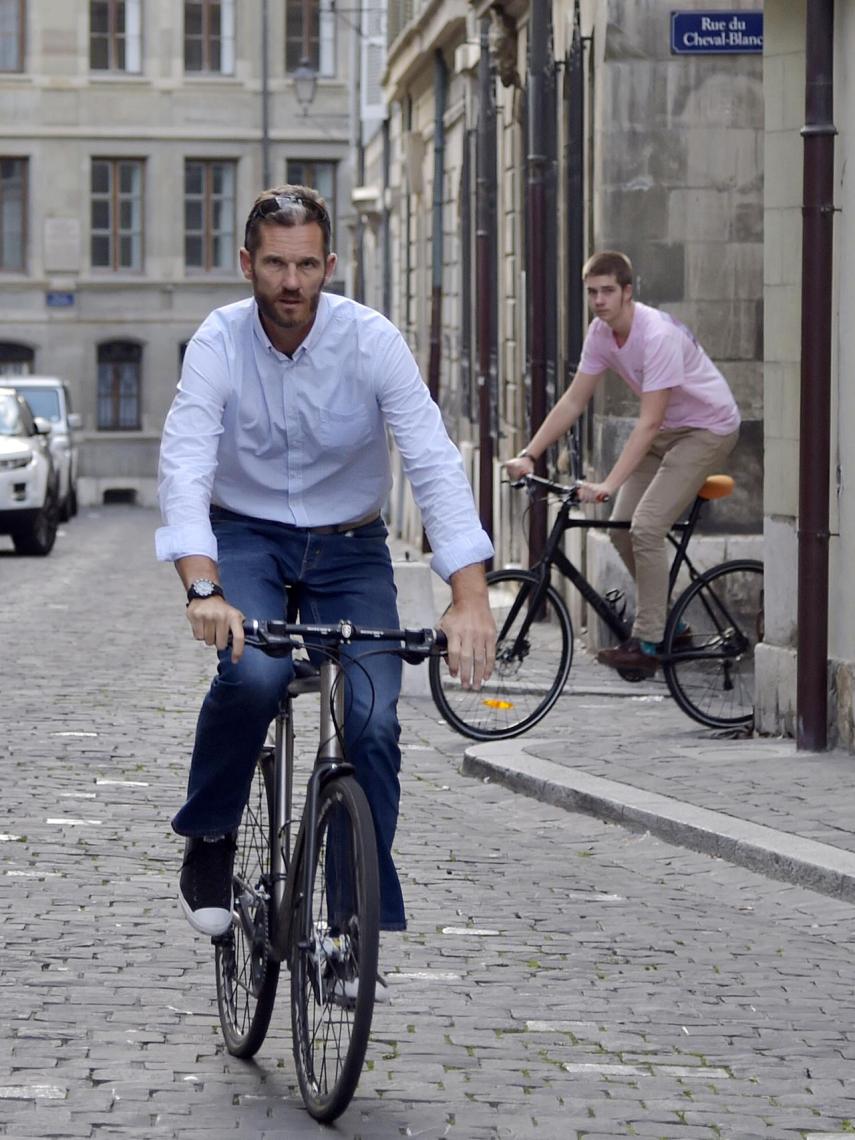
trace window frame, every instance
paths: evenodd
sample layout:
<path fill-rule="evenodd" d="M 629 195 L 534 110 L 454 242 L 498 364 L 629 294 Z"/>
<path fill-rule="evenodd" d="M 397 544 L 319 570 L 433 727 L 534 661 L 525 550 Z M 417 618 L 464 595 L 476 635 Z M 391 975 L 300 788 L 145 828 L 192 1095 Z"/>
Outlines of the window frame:
<path fill-rule="evenodd" d="M 189 276 L 224 274 L 237 271 L 237 259 L 238 237 L 236 208 L 237 160 L 229 158 L 212 158 L 184 157 L 184 271 Z M 213 203 L 217 196 L 213 191 L 212 185 L 214 169 L 219 166 L 231 171 L 230 200 L 230 230 L 213 230 Z M 202 206 L 202 230 L 189 230 L 187 224 L 187 205 L 190 200 L 199 200 L 201 196 Z M 203 190 L 201 195 L 189 194 L 187 188 L 188 169 L 192 164 L 203 168 Z M 201 237 L 202 249 L 202 264 L 191 264 L 188 259 L 188 238 L 192 235 Z M 222 238 L 228 234 L 231 253 L 226 263 L 219 264 L 213 256 L 218 237 Z"/>
<path fill-rule="evenodd" d="M 142 423 L 142 376 L 143 346 L 140 342 L 119 338 L 99 342 L 96 348 L 97 376 L 96 407 L 96 427 L 99 432 L 125 432 L 140 431 Z M 134 423 L 122 423 L 122 406 L 123 398 L 121 369 L 129 365 L 134 366 L 133 382 L 134 386 L 131 396 Z M 109 417 L 104 418 L 105 399 L 110 409 Z M 104 384 L 105 379 L 109 379 L 109 385 Z"/>
<path fill-rule="evenodd" d="M 185 75 L 206 77 L 215 76 L 233 77 L 235 73 L 237 20 L 236 15 L 236 0 L 184 0 L 182 12 L 183 18 L 182 38 Z M 200 66 L 191 66 L 188 60 L 188 45 L 191 41 L 187 28 L 187 13 L 190 6 L 199 8 L 201 16 L 201 33 L 192 37 L 193 41 L 199 40 L 200 52 Z M 215 7 L 219 10 L 219 35 L 215 36 L 212 30 L 212 11 Z M 213 66 L 213 44 L 217 42 L 219 54 L 219 66 Z"/>
<path fill-rule="evenodd" d="M 89 71 L 95 73 L 140 74 L 142 69 L 142 19 L 141 0 L 89 0 Z M 93 57 L 93 46 L 96 36 L 93 30 L 92 10 L 95 3 L 107 5 L 107 31 L 105 35 L 97 33 L 97 38 L 106 40 L 106 66 L 97 66 Z M 120 10 L 122 15 L 121 23 L 123 30 L 119 30 L 120 22 L 118 17 Z"/>
<path fill-rule="evenodd" d="M 309 42 L 309 61 L 322 78 L 336 77 L 335 15 L 331 0 L 309 0 L 311 23 Z M 299 65 L 303 54 L 302 20 L 303 16 L 303 0 L 284 0 L 285 28 L 284 61 L 286 75 L 292 75 Z M 293 26 L 299 26 L 299 35 L 290 35 Z"/>
<path fill-rule="evenodd" d="M 89 194 L 90 216 L 90 240 L 89 244 L 90 268 L 97 273 L 124 273 L 143 274 L 145 266 L 145 160 L 140 158 L 101 156 L 95 155 L 90 157 L 90 189 Z M 108 197 L 110 216 L 109 231 L 94 228 L 92 217 L 92 209 L 96 200 L 102 200 Z M 136 196 L 122 193 L 120 171 L 123 164 L 136 168 L 139 173 L 139 186 Z M 107 195 L 95 192 L 92 187 L 92 178 L 96 164 L 108 165 L 110 172 L 110 188 Z M 137 228 L 124 232 L 121 227 L 121 208 L 123 201 L 129 199 L 138 203 L 136 220 Z M 136 234 L 139 252 L 138 264 L 121 265 L 122 239 L 129 235 L 132 242 Z M 96 264 L 94 254 L 94 238 L 107 232 L 110 252 L 109 264 Z"/>
<path fill-rule="evenodd" d="M 27 274 L 27 263 L 29 219 L 28 201 L 29 197 L 29 157 L 20 155 L 0 155 L 0 274 Z M 16 163 L 20 168 L 20 217 L 21 221 L 20 244 L 20 265 L 11 266 L 6 264 L 5 233 L 6 185 L 2 176 L 2 165 L 6 162 Z"/>
<path fill-rule="evenodd" d="M 0 74 L 15 74 L 23 71 L 25 62 L 25 37 L 26 21 L 25 0 L 8 0 L 11 11 L 17 7 L 17 42 L 15 50 L 16 61 L 14 66 L 6 67 L 0 62 Z M 0 60 L 1 62 L 4 54 L 0 50 Z"/>

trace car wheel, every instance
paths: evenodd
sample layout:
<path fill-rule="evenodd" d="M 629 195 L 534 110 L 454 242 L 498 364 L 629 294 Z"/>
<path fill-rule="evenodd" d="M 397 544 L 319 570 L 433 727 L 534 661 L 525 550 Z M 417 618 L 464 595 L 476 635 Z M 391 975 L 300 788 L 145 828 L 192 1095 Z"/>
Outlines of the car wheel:
<path fill-rule="evenodd" d="M 14 532 L 12 538 L 16 552 L 21 555 L 36 556 L 47 556 L 55 544 L 59 515 L 57 499 L 54 491 L 48 498 L 42 508 L 38 511 L 27 529 Z"/>

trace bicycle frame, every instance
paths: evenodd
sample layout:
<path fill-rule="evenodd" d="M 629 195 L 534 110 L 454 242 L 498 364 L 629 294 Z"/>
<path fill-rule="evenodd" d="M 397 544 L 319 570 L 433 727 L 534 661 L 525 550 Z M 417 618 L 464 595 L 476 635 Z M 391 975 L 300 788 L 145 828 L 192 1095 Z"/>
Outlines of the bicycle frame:
<path fill-rule="evenodd" d="M 563 499 L 557 516 L 548 535 L 543 555 L 529 570 L 541 579 L 530 605 L 532 612 L 537 612 L 554 567 L 577 589 L 584 599 L 618 639 L 622 641 L 629 637 L 631 632 L 630 624 L 622 619 L 605 597 L 601 595 L 563 551 L 561 543 L 565 533 L 573 529 L 614 530 L 628 530 L 632 524 L 628 521 L 604 520 L 572 517 L 571 510 L 576 504 L 563 487 Z M 669 602 L 681 568 L 687 568 L 691 582 L 702 576 L 689 557 L 687 548 L 697 523 L 704 501 L 697 497 L 687 519 L 674 524 L 667 536 L 675 551 L 669 572 L 668 594 Z M 509 629 L 519 610 L 516 605 L 507 619 Z"/>

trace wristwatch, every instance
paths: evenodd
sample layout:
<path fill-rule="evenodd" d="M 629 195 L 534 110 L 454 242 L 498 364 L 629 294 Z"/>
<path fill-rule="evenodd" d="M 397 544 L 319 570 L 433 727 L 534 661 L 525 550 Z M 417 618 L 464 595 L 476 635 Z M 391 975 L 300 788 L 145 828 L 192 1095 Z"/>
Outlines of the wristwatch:
<path fill-rule="evenodd" d="M 202 578 L 196 580 L 191 583 L 187 591 L 187 604 L 196 599 L 202 599 L 212 597 L 224 597 L 224 592 L 221 586 L 209 579 Z"/>

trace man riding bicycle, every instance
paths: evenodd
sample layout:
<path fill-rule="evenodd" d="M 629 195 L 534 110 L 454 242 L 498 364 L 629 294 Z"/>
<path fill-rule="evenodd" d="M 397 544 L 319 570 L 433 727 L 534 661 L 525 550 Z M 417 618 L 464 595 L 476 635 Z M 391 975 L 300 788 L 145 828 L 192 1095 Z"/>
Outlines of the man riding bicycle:
<path fill-rule="evenodd" d="M 496 633 L 487 599 L 483 563 L 492 553 L 491 541 L 480 526 L 463 466 L 400 332 L 379 313 L 323 290 L 336 268 L 325 201 L 313 190 L 288 184 L 260 193 L 248 216 L 240 263 L 254 296 L 211 312 L 187 347 L 177 393 L 165 424 L 160 457 L 159 492 L 164 524 L 155 537 L 159 559 L 174 561 L 187 593 L 187 615 L 195 638 L 219 649 L 218 671 L 199 714 L 186 799 L 172 823 L 187 840 L 178 898 L 193 928 L 214 937 L 230 927 L 234 836 L 249 793 L 254 765 L 283 690 L 294 673 L 291 661 L 244 649 L 242 618 L 282 618 L 285 584 L 305 621 L 332 624 L 344 618 L 380 628 L 398 627 L 392 567 L 380 511 L 391 485 L 386 429 L 395 437 L 431 543 L 434 569 L 451 584 L 453 605 L 441 622 L 448 638 L 448 667 L 467 686 L 479 687 L 492 671 Z M 391 849 L 398 816 L 400 753 L 396 707 L 402 674 L 399 657 L 377 653 L 348 671 L 347 751 L 371 806 L 377 836 L 381 895 L 381 930 L 405 929 L 404 903 Z"/>
<path fill-rule="evenodd" d="M 612 532 L 611 538 L 636 582 L 636 612 L 631 637 L 617 647 L 600 651 L 596 658 L 606 666 L 654 675 L 658 666 L 657 653 L 664 632 L 667 613 L 668 571 L 665 549 L 666 534 L 691 503 L 704 480 L 721 466 L 738 442 L 740 415 L 726 380 L 686 327 L 668 314 L 633 300 L 633 269 L 628 257 L 617 251 L 604 251 L 591 257 L 582 270 L 593 319 L 588 329 L 577 374 L 522 453 L 505 464 L 512 479 L 531 474 L 540 455 L 578 420 L 608 368 L 617 373 L 640 398 L 640 415 L 613 467 L 601 483 L 581 483 L 578 497 L 586 503 L 616 498 L 611 517 L 617 521 L 631 520 L 631 530 Z"/>

